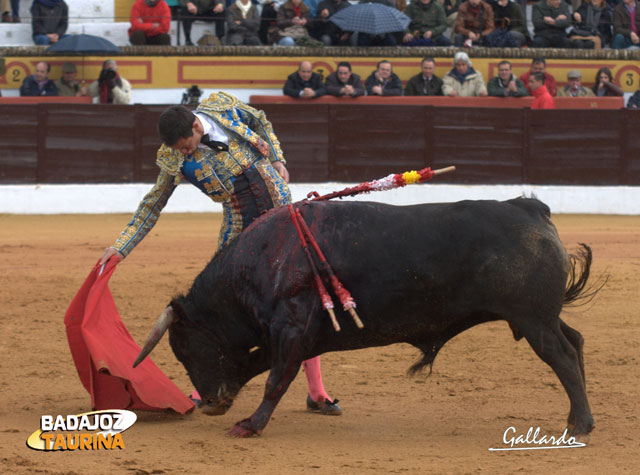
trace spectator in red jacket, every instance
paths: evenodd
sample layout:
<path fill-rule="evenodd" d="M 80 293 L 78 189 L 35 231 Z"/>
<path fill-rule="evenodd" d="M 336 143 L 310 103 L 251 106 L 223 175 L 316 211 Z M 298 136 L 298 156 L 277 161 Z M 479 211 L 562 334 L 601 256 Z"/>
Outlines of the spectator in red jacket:
<path fill-rule="evenodd" d="M 545 78 L 544 73 L 540 72 L 534 72 L 529 79 L 529 85 L 532 90 L 532 94 L 534 98 L 531 105 L 531 109 L 555 109 L 555 103 L 553 98 L 544 84 Z"/>
<path fill-rule="evenodd" d="M 171 45 L 171 38 L 169 34 L 171 15 L 169 5 L 163 0 L 137 0 L 132 7 L 130 16 L 131 26 L 129 30 L 130 41 L 132 45 Z"/>
<path fill-rule="evenodd" d="M 529 91 L 529 93 L 533 95 L 531 86 L 529 84 L 530 77 L 533 73 L 538 72 L 542 72 L 544 75 L 544 83 L 546 88 L 551 96 L 556 96 L 557 90 L 556 82 L 554 77 L 549 73 L 545 71 L 546 67 L 546 60 L 542 57 L 533 57 L 530 71 L 527 72 L 521 75 L 519 79 L 522 81 Z"/>

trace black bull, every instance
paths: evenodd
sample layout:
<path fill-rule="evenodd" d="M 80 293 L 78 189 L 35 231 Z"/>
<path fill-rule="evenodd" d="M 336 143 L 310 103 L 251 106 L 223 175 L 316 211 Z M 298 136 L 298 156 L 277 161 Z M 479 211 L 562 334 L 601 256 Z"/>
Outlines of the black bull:
<path fill-rule="evenodd" d="M 138 361 L 149 353 L 168 326 L 172 350 L 187 370 L 210 415 L 226 413 L 241 388 L 253 377 L 269 369 L 263 401 L 251 417 L 238 422 L 229 434 L 239 436 L 260 434 L 305 359 L 327 352 L 358 349 L 406 342 L 422 350 L 422 358 L 409 369 L 412 373 L 432 364 L 439 350 L 450 339 L 469 328 L 488 321 L 507 320 L 517 340 L 524 336 L 538 356 L 554 370 L 570 398 L 568 425 L 574 435 L 588 433 L 594 426 L 587 398 L 583 366 L 582 335 L 558 318 L 563 306 L 583 295 L 591 263 L 591 250 L 584 244 L 578 256 L 568 256 L 550 219 L 549 207 L 534 199 L 519 198 L 507 201 L 469 201 L 447 204 L 428 204 L 400 207 L 368 202 L 315 202 L 298 205 L 334 271 L 354 297 L 365 329 L 358 329 L 345 311 L 337 311 L 342 330 L 336 333 L 314 287 L 314 277 L 286 207 L 272 210 L 257 220 L 208 264 L 195 280 L 187 295 L 174 298 L 158 321 Z"/>

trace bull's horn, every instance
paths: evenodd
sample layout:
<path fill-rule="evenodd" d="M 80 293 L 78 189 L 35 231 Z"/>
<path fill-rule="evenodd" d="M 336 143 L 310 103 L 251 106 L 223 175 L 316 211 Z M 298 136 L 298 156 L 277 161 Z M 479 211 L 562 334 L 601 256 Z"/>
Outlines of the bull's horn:
<path fill-rule="evenodd" d="M 175 314 L 172 307 L 169 305 L 161 314 L 149 335 L 144 346 L 135 361 L 133 365 L 134 368 L 143 361 L 146 357 L 155 347 L 175 318 Z"/>

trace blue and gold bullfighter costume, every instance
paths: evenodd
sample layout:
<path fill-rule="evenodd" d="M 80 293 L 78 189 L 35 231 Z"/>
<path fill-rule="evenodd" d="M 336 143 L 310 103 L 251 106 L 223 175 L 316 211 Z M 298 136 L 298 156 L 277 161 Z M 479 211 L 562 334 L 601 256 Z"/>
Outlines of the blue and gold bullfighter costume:
<path fill-rule="evenodd" d="M 198 147 L 194 153 L 186 155 L 165 145 L 158 150 L 156 162 L 160 169 L 156 183 L 143 199 L 133 217 L 112 247 L 127 256 L 155 224 L 162 210 L 182 177 L 194 185 L 216 202 L 223 203 L 223 222 L 218 240 L 218 248 L 222 247 L 235 237 L 265 210 L 291 203 L 289 187 L 270 163 L 277 161 L 286 163 L 278 140 L 264 113 L 245 104 L 229 94 L 220 92 L 212 94 L 198 106 L 196 113 L 206 115 L 226 134 L 228 141 L 228 151 L 216 151 L 206 147 Z"/>

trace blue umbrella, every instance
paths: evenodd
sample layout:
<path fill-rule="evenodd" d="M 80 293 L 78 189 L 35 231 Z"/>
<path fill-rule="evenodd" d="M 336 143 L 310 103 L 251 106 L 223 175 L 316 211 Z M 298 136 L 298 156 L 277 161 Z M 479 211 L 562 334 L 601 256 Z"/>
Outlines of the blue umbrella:
<path fill-rule="evenodd" d="M 64 38 L 47 48 L 47 53 L 81 53 L 85 54 L 106 53 L 114 53 L 119 54 L 123 52 L 118 47 L 108 40 L 98 36 L 83 34 L 76 34 Z"/>
<path fill-rule="evenodd" d="M 393 32 L 404 31 L 410 22 L 410 18 L 398 10 L 378 3 L 360 3 L 341 10 L 328 19 L 334 23 L 344 31 L 357 32 L 361 32 L 376 35 Z"/>

